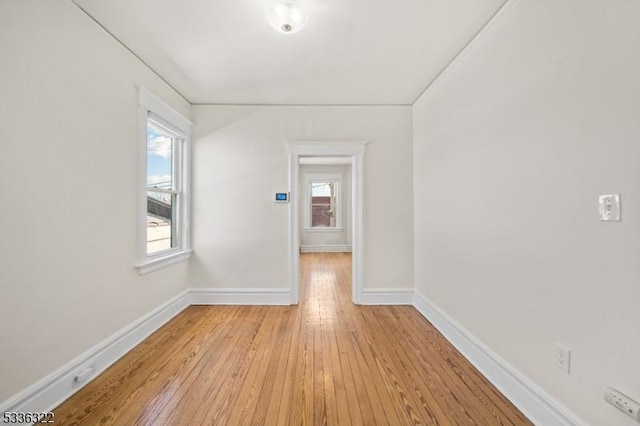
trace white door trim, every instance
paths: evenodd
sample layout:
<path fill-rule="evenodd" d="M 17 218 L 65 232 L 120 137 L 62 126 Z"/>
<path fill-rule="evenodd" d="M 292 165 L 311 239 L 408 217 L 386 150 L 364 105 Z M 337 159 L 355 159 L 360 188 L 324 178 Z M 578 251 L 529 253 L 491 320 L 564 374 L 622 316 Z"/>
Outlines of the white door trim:
<path fill-rule="evenodd" d="M 299 160 L 301 156 L 322 157 L 331 157 L 342 156 L 351 158 L 352 171 L 352 301 L 356 304 L 361 304 L 363 284 L 363 250 L 362 225 L 363 163 L 366 141 L 322 142 L 299 142 L 293 141 L 287 143 L 289 158 L 289 187 L 291 204 L 290 215 L 289 245 L 290 249 L 290 276 L 291 304 L 297 304 L 299 300 L 299 257 L 300 243 L 299 226 L 300 222 L 299 213 L 300 202 L 299 179 Z"/>

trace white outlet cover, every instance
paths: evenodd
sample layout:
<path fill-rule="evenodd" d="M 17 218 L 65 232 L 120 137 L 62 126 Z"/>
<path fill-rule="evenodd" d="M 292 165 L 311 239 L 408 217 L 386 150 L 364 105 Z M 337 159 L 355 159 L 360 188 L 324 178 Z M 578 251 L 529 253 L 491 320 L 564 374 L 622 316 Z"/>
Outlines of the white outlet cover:
<path fill-rule="evenodd" d="M 571 350 L 555 342 L 554 347 L 553 360 L 555 367 L 568 374 L 570 373 L 571 354 Z"/>
<path fill-rule="evenodd" d="M 629 416 L 638 422 L 640 422 L 640 403 L 639 403 L 618 390 L 611 387 L 606 386 L 604 392 L 604 397 L 605 401 L 625 414 Z"/>
<path fill-rule="evenodd" d="M 617 222 L 621 220 L 621 194 L 606 194 L 599 196 L 599 209 L 600 221 L 615 221 Z"/>

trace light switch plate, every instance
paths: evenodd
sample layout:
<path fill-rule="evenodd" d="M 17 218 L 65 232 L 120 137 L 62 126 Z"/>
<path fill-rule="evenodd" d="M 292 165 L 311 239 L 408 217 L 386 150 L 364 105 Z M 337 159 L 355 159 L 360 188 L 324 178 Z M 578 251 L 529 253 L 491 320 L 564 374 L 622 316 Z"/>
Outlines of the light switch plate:
<path fill-rule="evenodd" d="M 607 194 L 605 195 L 599 195 L 599 209 L 600 221 L 621 221 L 621 198 L 620 194 Z"/>

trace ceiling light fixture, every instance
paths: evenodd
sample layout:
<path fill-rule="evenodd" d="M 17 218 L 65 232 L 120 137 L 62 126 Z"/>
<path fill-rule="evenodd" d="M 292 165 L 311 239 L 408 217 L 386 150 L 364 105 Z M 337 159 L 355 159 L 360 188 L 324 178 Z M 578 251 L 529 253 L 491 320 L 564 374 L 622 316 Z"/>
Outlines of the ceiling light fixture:
<path fill-rule="evenodd" d="M 285 34 L 292 34 L 301 30 L 306 24 L 308 15 L 306 9 L 295 0 L 278 0 L 270 2 L 265 11 L 268 23 L 276 30 Z"/>

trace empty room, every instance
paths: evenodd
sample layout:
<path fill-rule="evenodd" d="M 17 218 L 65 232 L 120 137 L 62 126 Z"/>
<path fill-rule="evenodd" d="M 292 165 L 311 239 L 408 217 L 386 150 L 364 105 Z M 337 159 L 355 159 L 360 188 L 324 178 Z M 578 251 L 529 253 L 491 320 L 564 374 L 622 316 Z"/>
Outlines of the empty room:
<path fill-rule="evenodd" d="M 0 0 L 0 175 L 2 179 L 0 297 L 0 414 L 3 424 L 223 425 L 250 424 L 610 425 L 631 426 L 640 423 L 640 0 L 235 0 L 111 0 Z"/>

